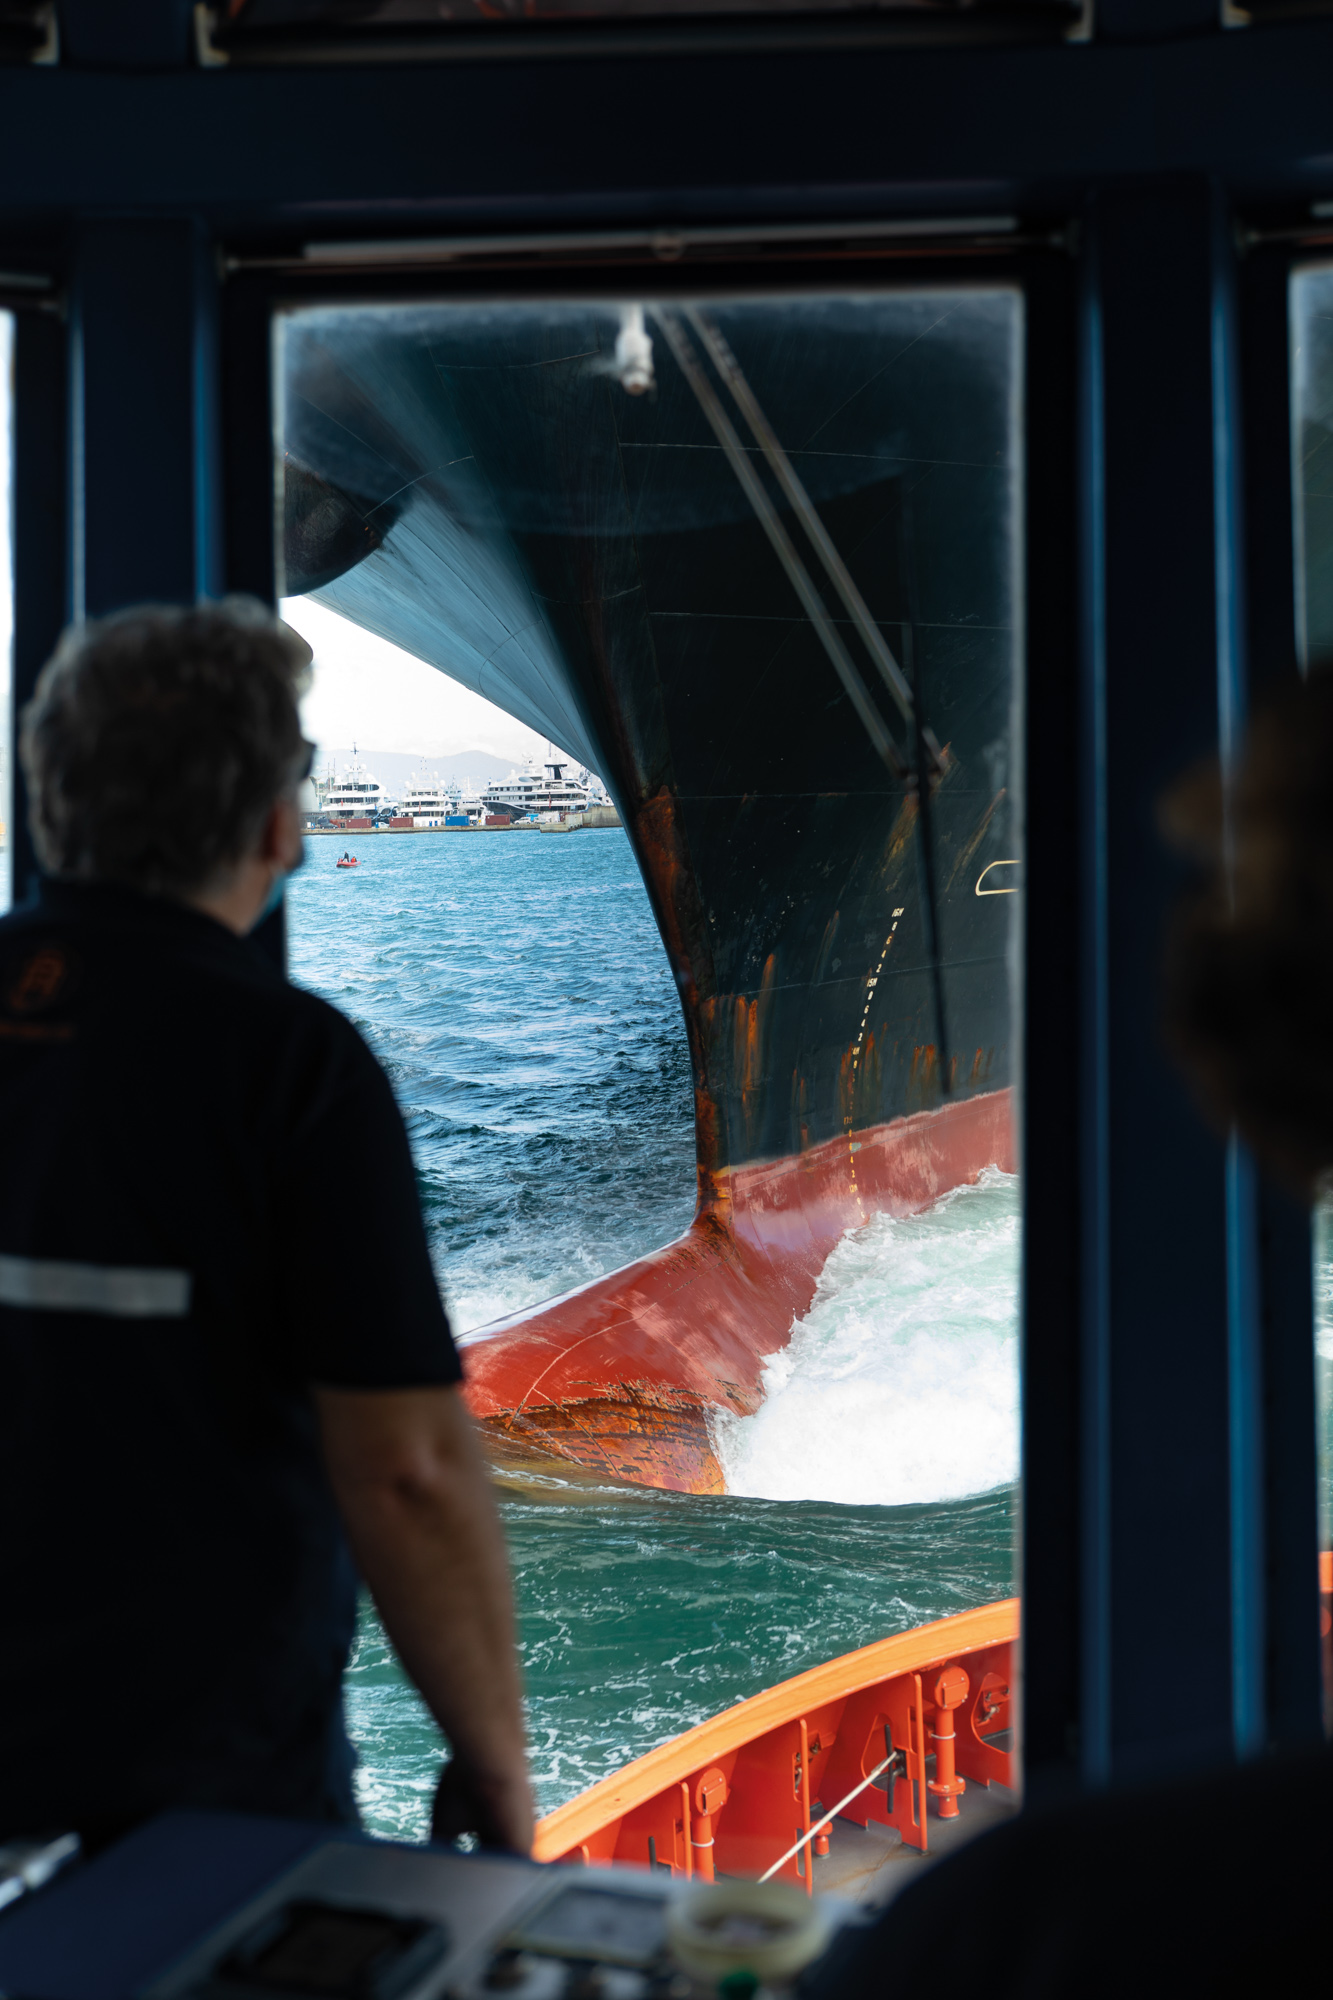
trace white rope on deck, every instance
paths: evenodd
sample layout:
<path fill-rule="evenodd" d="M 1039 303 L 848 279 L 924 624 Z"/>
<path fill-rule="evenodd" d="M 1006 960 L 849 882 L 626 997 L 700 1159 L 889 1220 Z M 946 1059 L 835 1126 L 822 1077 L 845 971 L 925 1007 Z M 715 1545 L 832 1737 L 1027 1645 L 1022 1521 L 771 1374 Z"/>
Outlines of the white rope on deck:
<path fill-rule="evenodd" d="M 829 1811 L 798 1838 L 796 1842 L 758 1879 L 761 1883 L 766 1882 L 799 1853 L 802 1848 L 825 1828 L 842 1811 L 844 1807 L 866 1789 L 889 1767 L 897 1753 L 893 1752 Z"/>

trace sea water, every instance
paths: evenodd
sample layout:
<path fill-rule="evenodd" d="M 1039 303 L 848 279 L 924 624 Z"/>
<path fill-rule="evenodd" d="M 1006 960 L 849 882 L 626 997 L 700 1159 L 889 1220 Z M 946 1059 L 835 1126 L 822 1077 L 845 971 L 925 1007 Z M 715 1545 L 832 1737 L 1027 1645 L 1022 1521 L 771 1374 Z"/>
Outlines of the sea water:
<path fill-rule="evenodd" d="M 436 1270 L 458 1333 L 570 1289 L 622 1264 L 687 1228 L 694 1207 L 694 1160 L 689 1059 L 673 982 L 627 837 L 613 828 L 572 833 L 500 832 L 313 836 L 287 895 L 290 973 L 341 1008 L 365 1034 L 389 1074 L 407 1122 Z M 338 871 L 335 862 L 347 846 L 357 853 L 358 868 Z"/>
<path fill-rule="evenodd" d="M 535 1790 L 543 1813 L 678 1731 L 774 1683 L 871 1640 L 1009 1594 L 1014 1587 L 1019 1222 L 1016 1181 L 995 1171 L 914 1218 L 875 1217 L 834 1248 L 810 1310 L 764 1367 L 765 1401 L 755 1417 L 719 1425 L 716 1440 L 729 1491 L 714 1498 L 596 1485 L 558 1475 L 501 1489 L 515 1582 Z M 345 839 L 312 838 L 288 899 L 292 975 L 347 1011 L 385 1064 L 408 1123 L 434 1264 L 459 1334 L 607 1272 L 682 1232 L 694 1211 L 691 1073 L 676 992 L 626 835 L 613 829 L 575 833 L 360 835 L 357 870 L 335 871 Z M 439 1735 L 366 1605 L 346 1685 L 363 1819 L 377 1833 L 422 1837 L 441 1754 Z"/>

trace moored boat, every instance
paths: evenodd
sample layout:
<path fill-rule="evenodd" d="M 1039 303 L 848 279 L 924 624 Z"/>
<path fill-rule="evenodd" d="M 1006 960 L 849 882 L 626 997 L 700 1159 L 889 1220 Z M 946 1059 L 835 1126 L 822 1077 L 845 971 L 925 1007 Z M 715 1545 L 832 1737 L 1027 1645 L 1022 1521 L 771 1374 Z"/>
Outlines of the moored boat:
<path fill-rule="evenodd" d="M 433 830 L 445 826 L 450 814 L 458 811 L 459 787 L 445 784 L 435 775 L 427 775 L 423 766 L 411 779 L 400 809 L 407 824 L 417 829 Z"/>
<path fill-rule="evenodd" d="M 523 769 L 513 771 L 506 780 L 486 786 L 484 802 L 489 812 L 520 816 L 571 813 L 586 810 L 591 800 L 587 771 L 581 772 L 576 779 L 565 776 L 571 760 L 564 756 L 550 743 L 544 765 L 531 758 Z"/>
<path fill-rule="evenodd" d="M 368 829 L 387 802 L 384 787 L 357 757 L 354 748 L 353 763 L 343 775 L 332 772 L 322 788 L 321 809 L 336 824 Z"/>

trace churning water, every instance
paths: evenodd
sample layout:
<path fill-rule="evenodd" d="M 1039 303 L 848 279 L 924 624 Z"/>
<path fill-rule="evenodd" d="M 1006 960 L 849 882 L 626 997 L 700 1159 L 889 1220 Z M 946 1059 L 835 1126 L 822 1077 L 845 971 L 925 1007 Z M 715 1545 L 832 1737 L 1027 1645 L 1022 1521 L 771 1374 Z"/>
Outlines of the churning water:
<path fill-rule="evenodd" d="M 784 1349 L 768 1359 L 763 1372 L 765 1401 L 753 1418 L 721 1418 L 714 1433 L 730 1492 L 783 1501 L 821 1500 L 857 1505 L 900 1506 L 977 1494 L 1016 1480 L 1019 1460 L 1018 1347 L 1019 1210 L 1017 1177 L 989 1168 L 976 1186 L 958 1187 L 923 1215 L 875 1218 L 843 1238 L 825 1264 L 813 1305 Z"/>
<path fill-rule="evenodd" d="M 771 1684 L 878 1637 L 1006 1595 L 1013 1589 L 1017 1420 L 1018 1203 L 1014 1178 L 993 1172 L 917 1218 L 875 1217 L 834 1249 L 810 1312 L 765 1368 L 766 1404 L 717 1434 L 730 1492 L 715 1499 L 550 1480 L 506 1488 L 502 1503 L 516 1585 L 535 1786 L 543 1813 L 670 1735 Z M 685 1229 L 694 1210 L 691 1075 L 675 990 L 626 835 L 604 829 L 573 834 L 361 836 L 356 871 L 334 870 L 343 843 L 315 837 L 288 896 L 292 975 L 338 1004 L 364 1032 L 389 1072 L 408 1124 L 436 1268 L 459 1333 L 609 1271 Z M 383 1835 L 423 1836 L 440 1753 L 439 1736 L 366 1607 L 348 1680 L 348 1721 L 361 1757 L 359 1792 L 366 1825 Z"/>

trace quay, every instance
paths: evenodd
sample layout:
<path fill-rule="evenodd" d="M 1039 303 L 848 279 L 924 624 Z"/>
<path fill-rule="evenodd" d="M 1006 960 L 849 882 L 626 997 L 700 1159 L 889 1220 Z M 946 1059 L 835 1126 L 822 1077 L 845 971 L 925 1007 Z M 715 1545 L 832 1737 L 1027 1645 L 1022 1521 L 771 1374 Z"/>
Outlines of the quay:
<path fill-rule="evenodd" d="M 619 829 L 624 824 L 613 807 L 595 807 L 583 812 L 566 814 L 557 819 L 546 821 L 519 820 L 500 824 L 478 824 L 435 826 L 327 827 L 304 826 L 303 833 L 308 837 L 369 837 L 381 834 L 446 834 L 479 833 L 492 834 L 515 831 L 561 833 L 598 829 Z"/>
<path fill-rule="evenodd" d="M 381 834 L 406 835 L 481 833 L 491 834 L 514 831 L 538 831 L 540 827 L 528 821 L 501 825 L 434 826 L 430 827 L 304 827 L 303 834 L 308 837 L 370 838 Z"/>

